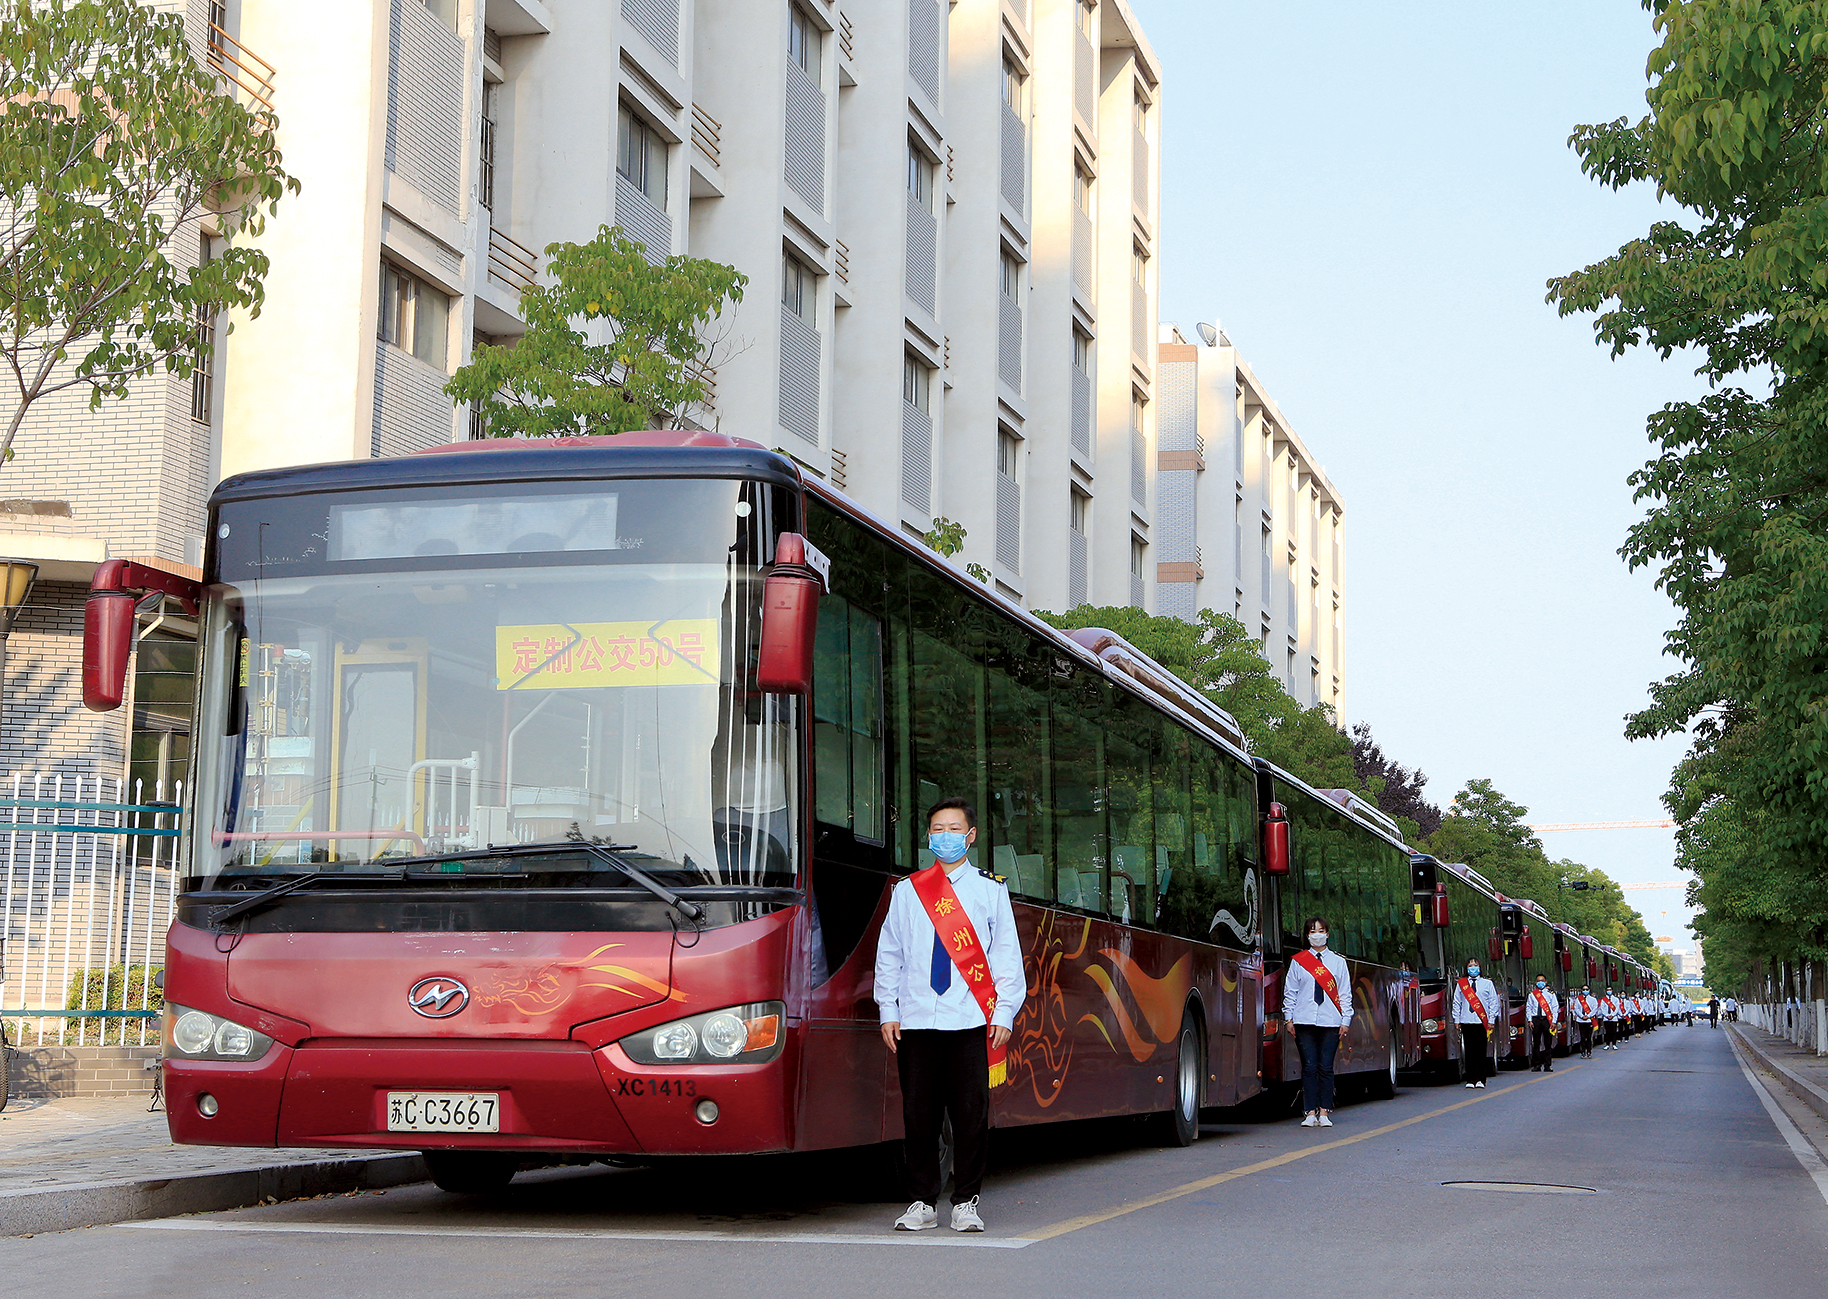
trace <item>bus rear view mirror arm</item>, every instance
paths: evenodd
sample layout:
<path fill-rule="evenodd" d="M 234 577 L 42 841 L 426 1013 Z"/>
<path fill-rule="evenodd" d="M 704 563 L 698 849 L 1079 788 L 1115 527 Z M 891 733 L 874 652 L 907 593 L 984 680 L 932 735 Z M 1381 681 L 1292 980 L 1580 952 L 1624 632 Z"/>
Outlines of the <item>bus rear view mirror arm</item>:
<path fill-rule="evenodd" d="M 199 581 L 125 560 L 107 560 L 96 569 L 85 607 L 82 678 L 84 705 L 92 711 L 107 712 L 118 708 L 124 699 L 126 670 L 137 633 L 138 607 L 157 598 L 174 597 L 192 617 L 198 613 L 201 590 Z"/>

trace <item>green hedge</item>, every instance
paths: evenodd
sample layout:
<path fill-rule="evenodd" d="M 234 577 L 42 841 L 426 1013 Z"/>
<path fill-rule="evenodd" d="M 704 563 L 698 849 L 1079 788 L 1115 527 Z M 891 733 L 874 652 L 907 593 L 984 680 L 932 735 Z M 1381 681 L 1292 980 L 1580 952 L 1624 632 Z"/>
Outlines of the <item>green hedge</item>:
<path fill-rule="evenodd" d="M 65 1010 L 148 1010 L 162 1013 L 164 1002 L 162 990 L 148 982 L 162 968 L 143 965 L 83 969 L 72 974 L 66 993 Z M 70 1019 L 65 1038 L 66 1045 L 75 1040 L 87 1045 L 153 1045 L 161 1042 L 162 1018 L 148 1020 L 95 1017 Z"/>

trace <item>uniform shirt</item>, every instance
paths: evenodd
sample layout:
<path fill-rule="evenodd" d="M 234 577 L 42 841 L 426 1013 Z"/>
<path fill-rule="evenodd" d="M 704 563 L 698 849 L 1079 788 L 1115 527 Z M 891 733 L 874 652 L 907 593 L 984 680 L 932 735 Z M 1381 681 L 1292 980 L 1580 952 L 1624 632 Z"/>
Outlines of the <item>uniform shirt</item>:
<path fill-rule="evenodd" d="M 896 1022 L 904 1029 L 960 1030 L 986 1025 L 985 1014 L 955 965 L 951 966 L 947 991 L 936 994 L 930 983 L 936 929 L 909 878 L 896 883 L 878 943 L 874 993 L 881 1023 Z M 976 868 L 967 857 L 946 874 L 985 952 L 996 991 L 993 1025 L 1010 1028 L 1025 998 L 1025 975 L 1007 886 Z"/>
<path fill-rule="evenodd" d="M 1283 1017 L 1291 1023 L 1336 1028 L 1350 1024 L 1353 1013 L 1349 970 L 1345 959 L 1330 950 L 1319 953 L 1323 966 L 1333 975 L 1340 1000 L 1338 1008 L 1324 991 L 1320 991 L 1320 1004 L 1315 1003 L 1317 980 L 1292 957 L 1287 964 L 1283 981 Z"/>
<path fill-rule="evenodd" d="M 1473 980 L 1475 995 L 1483 1006 L 1491 1023 L 1494 1028 L 1506 1022 L 1500 997 L 1490 979 L 1481 976 Z M 1479 1024 L 1480 1020 L 1477 1013 L 1466 1000 L 1458 978 L 1454 982 L 1453 1021 L 1460 1024 Z"/>
<path fill-rule="evenodd" d="M 1576 994 L 1569 1001 L 1570 1014 L 1576 1023 L 1589 1023 L 1600 1013 L 1600 1003 L 1590 995 Z"/>
<path fill-rule="evenodd" d="M 1524 1007 L 1526 1020 L 1544 1017 L 1545 1013 L 1537 1001 L 1538 990 L 1533 987 L 1525 994 Z M 1558 997 L 1552 990 L 1543 989 L 1540 994 L 1546 999 L 1548 1007 L 1545 1017 L 1553 1021 L 1559 1018 L 1560 1005 Z"/>
<path fill-rule="evenodd" d="M 1738 1009 L 1738 1004 L 1735 998 L 1728 998 L 1724 1003 L 1723 1008 L 1730 1011 Z"/>

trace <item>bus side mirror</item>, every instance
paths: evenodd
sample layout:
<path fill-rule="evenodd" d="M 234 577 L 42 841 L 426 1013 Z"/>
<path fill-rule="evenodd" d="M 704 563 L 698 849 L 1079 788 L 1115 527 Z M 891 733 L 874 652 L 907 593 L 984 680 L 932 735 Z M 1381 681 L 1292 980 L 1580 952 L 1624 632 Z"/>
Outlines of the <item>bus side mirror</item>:
<path fill-rule="evenodd" d="M 1445 929 L 1450 926 L 1451 920 L 1449 901 L 1446 892 L 1445 885 L 1437 885 L 1436 892 L 1432 900 L 1432 913 L 1433 923 L 1436 928 Z"/>
<path fill-rule="evenodd" d="M 1522 959 L 1526 961 L 1533 959 L 1533 940 L 1529 925 L 1524 925 L 1521 929 L 1519 940 L 1519 953 Z"/>
<path fill-rule="evenodd" d="M 1263 826 L 1264 872 L 1270 876 L 1288 876 L 1290 868 L 1288 842 L 1288 824 L 1284 807 L 1279 803 L 1272 802 Z"/>
<path fill-rule="evenodd" d="M 811 691 L 820 594 L 825 586 L 824 575 L 809 560 L 808 552 L 817 553 L 799 534 L 784 533 L 778 538 L 776 558 L 764 581 L 762 621 L 756 673 L 759 690 L 772 693 L 807 694 Z"/>
<path fill-rule="evenodd" d="M 107 560 L 96 569 L 85 606 L 82 679 L 84 705 L 92 711 L 105 712 L 119 708 L 125 696 L 125 678 L 136 632 L 136 609 L 141 598 L 154 592 L 176 598 L 188 614 L 197 614 L 202 588 L 195 580 L 128 561 Z"/>
<path fill-rule="evenodd" d="M 1572 971 L 1573 965 L 1573 952 L 1564 949 L 1560 954 L 1561 958 L 1561 968 L 1564 973 L 1568 973 Z"/>

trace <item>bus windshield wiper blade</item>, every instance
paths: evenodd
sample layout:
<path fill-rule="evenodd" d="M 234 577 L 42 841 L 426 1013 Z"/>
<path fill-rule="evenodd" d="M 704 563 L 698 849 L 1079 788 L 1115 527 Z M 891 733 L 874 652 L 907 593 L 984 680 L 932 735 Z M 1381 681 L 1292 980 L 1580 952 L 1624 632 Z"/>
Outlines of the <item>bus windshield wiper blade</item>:
<path fill-rule="evenodd" d="M 217 909 L 210 915 L 211 922 L 219 926 L 229 921 L 263 908 L 283 896 L 308 888 L 325 879 L 336 878 L 335 874 L 328 872 L 311 872 L 285 883 L 271 886 L 245 899 Z"/>
<path fill-rule="evenodd" d="M 636 884 L 695 924 L 703 920 L 705 913 L 703 907 L 681 896 L 627 861 L 612 846 L 581 839 L 568 839 L 555 842 L 517 845 L 436 855 L 384 859 L 390 868 L 398 869 L 421 864 L 541 856 L 582 852 L 606 863 Z"/>

